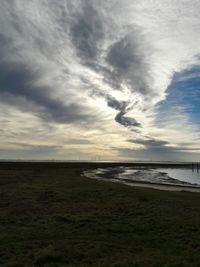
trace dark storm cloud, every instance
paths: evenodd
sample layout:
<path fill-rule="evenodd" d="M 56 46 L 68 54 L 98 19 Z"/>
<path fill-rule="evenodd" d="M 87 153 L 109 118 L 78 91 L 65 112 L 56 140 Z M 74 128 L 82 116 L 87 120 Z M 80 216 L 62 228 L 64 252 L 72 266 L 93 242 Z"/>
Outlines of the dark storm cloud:
<path fill-rule="evenodd" d="M 110 107 L 114 109 L 119 111 L 116 116 L 115 119 L 115 121 L 124 126 L 127 127 L 131 128 L 132 127 L 141 127 L 141 124 L 138 122 L 133 118 L 126 116 L 125 116 L 129 108 L 128 109 L 129 102 L 123 101 L 119 101 L 114 98 L 110 96 L 106 96 L 107 104 Z"/>
<path fill-rule="evenodd" d="M 1 51 L 6 48 L 9 44 L 9 42 L 8 38 L 7 38 L 2 34 L 0 32 L 0 49 L 1 47 L 0 51 Z"/>
<path fill-rule="evenodd" d="M 0 29 L 0 55 L 1 59 L 0 66 L 0 102 L 5 103 L 17 108 L 22 111 L 31 113 L 39 117 L 45 122 L 70 123 L 84 124 L 96 120 L 96 119 L 92 112 L 75 98 L 67 98 L 67 92 L 71 92 L 72 88 L 65 86 L 65 91 L 66 99 L 61 99 L 56 92 L 61 92 L 59 84 L 41 83 L 41 80 L 51 80 L 51 73 L 44 69 L 46 68 L 53 58 L 55 50 L 52 50 L 53 45 L 50 44 L 48 39 L 44 38 L 49 35 L 42 31 L 42 25 L 33 24 L 37 21 L 30 21 L 19 14 L 23 10 L 18 10 L 15 1 L 11 6 L 7 1 L 3 5 L 5 13 L 10 15 L 6 17 L 7 21 L 7 27 L 5 22 Z M 32 52 L 35 58 L 32 61 L 26 60 L 26 55 L 30 56 Z M 43 59 L 45 64 L 38 64 L 37 60 L 40 60 Z M 32 28 L 26 28 L 26 24 L 22 23 L 23 19 L 27 20 L 27 26 Z M 46 66 L 45 58 L 46 54 L 49 60 Z M 57 80 L 62 80 L 58 73 Z M 28 30 L 31 30 L 30 34 L 26 36 Z M 65 22 L 69 21 L 68 17 Z M 31 40 L 31 43 L 27 42 Z M 67 23 L 65 25 L 67 28 Z"/>
<path fill-rule="evenodd" d="M 137 139 L 133 140 L 132 139 L 126 140 L 129 142 L 135 144 L 139 144 L 144 146 L 145 147 L 141 149 L 129 148 L 118 148 L 116 149 L 120 155 L 122 155 L 125 157 L 134 157 L 137 153 L 137 157 L 141 157 L 141 158 L 149 160 L 149 159 L 153 160 L 157 160 L 159 155 L 159 160 L 169 160 L 169 161 L 181 159 L 185 160 L 185 156 L 188 155 L 188 157 L 192 155 L 191 153 L 194 153 L 194 151 L 198 152 L 200 149 L 199 147 L 194 148 L 182 146 L 177 146 L 175 147 L 170 145 L 168 141 L 149 138 L 145 140 L 141 139 Z"/>
<path fill-rule="evenodd" d="M 82 62 L 96 72 L 102 75 L 104 82 L 112 86 L 113 89 L 121 89 L 122 84 L 124 83 L 128 86 L 130 90 L 143 94 L 149 94 L 151 90 L 148 85 L 149 73 L 149 68 L 146 57 L 144 52 L 145 48 L 143 46 L 143 38 L 136 27 L 123 36 L 117 38 L 115 42 L 112 42 L 110 46 L 104 51 L 102 47 L 103 42 L 106 42 L 108 37 L 106 34 L 106 20 L 100 12 L 92 3 L 92 1 L 83 1 L 81 11 L 75 13 L 75 19 L 70 24 L 70 34 L 71 40 L 76 50 L 76 52 Z M 102 52 L 105 53 L 105 64 L 99 59 L 102 58 Z"/>
<path fill-rule="evenodd" d="M 199 160 L 199 153 L 194 153 L 194 151 L 198 152 L 200 150 L 199 148 L 195 149 L 191 149 L 178 147 L 162 146 L 148 146 L 150 147 L 145 147 L 144 149 L 124 148 L 117 148 L 113 149 L 116 150 L 119 154 L 121 156 L 128 158 L 135 158 L 148 161 L 184 161 L 190 159 L 191 157 L 196 160 Z"/>
<path fill-rule="evenodd" d="M 112 70 L 112 75 L 109 75 L 109 77 L 114 84 L 118 83 L 118 87 L 120 88 L 122 83 L 124 83 L 128 86 L 131 91 L 135 91 L 144 94 L 150 93 L 150 89 L 147 82 L 148 76 L 149 67 L 146 61 L 145 57 L 140 50 L 141 41 L 139 42 L 141 38 L 138 33 L 136 29 L 134 31 L 122 38 L 113 44 L 109 49 L 107 57 L 107 61 Z"/>
<path fill-rule="evenodd" d="M 51 95 L 51 89 L 47 87 L 43 86 L 36 85 L 36 81 L 37 81 L 39 77 L 38 73 L 31 71 L 29 67 L 25 65 L 17 63 L 4 63 L 0 65 L 0 91 L 1 101 L 9 103 L 19 108 L 24 111 L 32 111 L 38 115 L 38 116 L 47 121 L 54 121 L 60 123 L 72 123 L 72 122 L 89 120 L 89 117 L 81 107 L 82 106 L 75 103 L 65 105 L 61 100 L 57 99 Z"/>
<path fill-rule="evenodd" d="M 101 19 L 97 10 L 93 7 L 89 1 L 83 1 L 82 4 L 82 9 L 80 13 L 78 13 L 74 14 L 75 18 L 76 19 L 72 22 L 71 29 L 71 35 L 72 41 L 75 46 L 78 56 L 82 59 L 84 63 L 95 65 L 97 64 L 91 63 L 91 60 L 96 60 L 98 55 L 101 40 L 104 37 L 103 26 Z"/>
<path fill-rule="evenodd" d="M 126 157 L 134 156 L 134 155 L 136 152 L 138 156 L 142 158 L 147 158 L 154 160 L 154 156 L 155 158 L 155 160 L 159 154 L 160 160 L 166 159 L 168 160 L 172 160 L 170 158 L 168 159 L 168 156 L 173 154 L 175 160 L 176 155 L 178 155 L 180 151 L 180 150 L 175 147 L 170 146 L 170 143 L 164 140 L 161 140 L 150 138 L 146 139 L 137 139 L 133 140 L 131 139 L 126 141 L 135 144 L 143 145 L 145 147 L 141 149 L 129 148 L 123 148 L 117 149 L 118 152 L 124 156 L 127 155 Z"/>
<path fill-rule="evenodd" d="M 179 152 L 175 150 L 165 149 L 149 149 L 151 148 L 138 150 L 137 149 L 125 148 L 116 148 L 116 150 L 119 154 L 120 156 L 131 159 L 131 158 L 134 159 L 136 158 L 140 160 L 147 161 L 174 161 L 183 160 L 185 159 L 183 153 L 179 153 Z"/>
<path fill-rule="evenodd" d="M 5 36 L 4 34 L 0 33 L 0 55 L 1 63 L 5 61 L 4 60 L 7 58 L 5 57 L 11 53 L 11 44 L 12 42 L 11 38 Z"/>
<path fill-rule="evenodd" d="M 137 154 L 137 158 L 140 158 L 144 160 L 158 160 L 159 157 L 159 161 L 166 160 L 170 161 L 177 160 L 179 160 L 183 157 L 184 160 L 185 155 L 183 155 L 185 150 L 181 147 L 172 147 L 168 141 L 150 138 L 145 140 L 141 139 L 137 139 L 133 140 L 132 139 L 126 140 L 129 142 L 135 144 L 143 145 L 144 147 L 140 149 L 134 148 L 116 148 L 116 151 L 118 151 L 118 153 L 124 157 L 128 157 L 129 158 L 133 157 Z M 189 151 L 185 153 L 189 153 L 191 151 Z"/>
<path fill-rule="evenodd" d="M 145 140 L 141 139 L 138 139 L 134 140 L 129 140 L 127 141 L 135 144 L 139 144 L 149 148 L 150 147 L 158 148 L 162 147 L 166 147 L 164 146 L 169 145 L 169 142 L 161 140 L 153 139 L 149 139 Z"/>
<path fill-rule="evenodd" d="M 126 113 L 125 113 L 121 111 L 121 112 L 118 113 L 115 118 L 115 121 L 126 127 L 141 127 L 141 124 L 138 122 L 133 118 L 125 116 Z"/>
<path fill-rule="evenodd" d="M 112 24 L 105 12 L 101 10 L 101 5 L 95 4 L 95 1 L 84 0 L 79 4 L 68 3 L 62 2 L 48 4 L 52 26 L 44 31 L 43 24 L 37 24 L 37 20 L 23 19 L 21 11 L 17 7 L 16 3 L 11 7 L 6 1 L 4 5 L 7 11 L 11 10 L 8 21 L 12 23 L 0 33 L 0 56 L 2 52 L 4 59 L 0 65 L 0 91 L 1 101 L 14 106 L 25 112 L 30 112 L 40 117 L 45 121 L 50 121 L 60 123 L 89 123 L 97 120 L 94 110 L 92 111 L 84 103 L 80 103 L 78 91 L 74 97 L 70 99 L 71 94 L 76 88 L 67 87 L 67 82 L 82 77 L 75 77 L 68 72 L 66 78 L 55 77 L 63 79 L 65 95 L 69 92 L 69 98 L 66 103 L 61 99 L 56 96 L 56 91 L 60 88 L 51 88 L 54 86 L 45 86 L 39 82 L 40 78 L 46 75 L 41 66 L 27 63 L 22 50 L 26 47 L 25 51 L 30 55 L 32 51 L 39 59 L 44 57 L 46 65 L 46 57 L 48 58 L 47 65 L 53 60 L 54 52 L 72 50 L 76 53 L 81 62 L 82 66 L 86 66 L 96 73 L 101 76 L 103 81 L 107 83 L 113 89 L 120 89 L 122 84 L 126 84 L 132 91 L 136 91 L 142 94 L 146 93 L 148 89 L 146 81 L 148 74 L 148 68 L 143 55 L 139 49 L 140 37 L 137 29 L 132 28 L 130 33 L 126 32 L 123 36 L 117 34 L 113 40 L 110 37 L 107 26 Z M 103 94 L 108 106 L 118 111 L 115 121 L 126 127 L 141 127 L 141 124 L 133 118 L 127 116 L 129 103 Z M 71 42 L 73 47 L 67 46 L 61 47 L 67 41 Z M 81 81 L 79 86 L 81 90 L 85 88 L 86 84 Z M 70 65 L 64 66 L 66 71 L 70 69 Z M 109 45 L 105 48 L 102 46 L 108 41 Z M 27 30 L 31 30 L 31 34 L 27 36 Z M 47 81 L 51 76 L 51 72 L 47 76 Z M 51 31 L 55 25 L 55 32 Z M 55 39 L 55 45 L 51 43 Z M 28 28 L 25 27 L 26 20 Z M 62 54 L 57 55 L 59 58 Z M 97 90 L 101 91 L 99 87 Z"/>
<path fill-rule="evenodd" d="M 97 91 L 93 90 L 91 96 L 96 96 L 104 98 L 108 106 L 118 111 L 119 111 L 115 117 L 115 121 L 120 124 L 132 130 L 137 131 L 137 130 L 133 128 L 140 127 L 142 127 L 142 125 L 135 119 L 131 117 L 125 116 L 131 109 L 130 106 L 131 103 L 128 101 L 120 101 L 110 95 L 102 93 L 100 93 Z"/>
<path fill-rule="evenodd" d="M 109 96 L 106 96 L 107 105 L 112 108 L 119 111 L 125 112 L 126 108 L 129 103 L 125 101 L 119 101 L 113 97 L 112 97 L 108 95 Z"/>
<path fill-rule="evenodd" d="M 158 101 L 166 99 L 166 88 L 172 80 L 173 74 L 200 62 L 194 58 L 199 52 L 199 36 L 196 30 L 199 23 L 198 8 L 190 3 L 186 5 L 178 1 L 171 1 L 169 5 L 159 6 L 159 13 L 155 7 L 161 4 L 157 1 L 152 5 L 151 1 L 129 1 L 67 0 L 36 0 L 32 1 L 22 0 L 1 0 L 0 17 L 0 108 L 1 118 L 9 118 L 8 122 L 1 123 L 0 135 L 2 143 L 9 138 L 20 141 L 27 140 L 30 136 L 31 143 L 38 138 L 43 140 L 48 137 L 57 138 L 62 143 L 66 144 L 89 145 L 87 141 L 80 139 L 76 140 L 77 130 L 83 123 L 85 127 L 81 137 L 86 138 L 96 138 L 87 133 L 91 130 L 105 134 L 110 134 L 110 120 L 111 108 L 114 114 L 112 119 L 129 130 L 144 134 L 139 137 L 143 139 L 132 140 L 132 146 L 145 146 L 140 150 L 127 150 L 127 154 L 149 154 L 149 159 L 152 152 L 163 154 L 176 154 L 193 146 L 198 140 L 198 127 L 193 127 L 193 122 L 189 123 L 185 112 L 181 118 L 183 111 L 176 108 L 176 113 L 172 117 L 167 109 L 158 112 L 155 106 Z M 183 132 L 178 140 L 184 140 L 189 132 L 188 139 L 192 141 L 191 145 L 184 144 L 174 148 L 167 141 L 153 139 L 157 130 L 169 138 L 172 126 L 178 133 L 179 127 Z M 179 86 L 181 81 L 192 80 L 194 75 L 199 77 L 199 71 L 187 72 L 184 77 L 177 76 Z M 181 9 L 182 23 L 176 25 L 176 34 L 171 30 Z M 119 146 L 124 137 L 118 127 L 112 131 L 111 136 L 119 130 Z M 95 144 L 100 147 L 106 143 L 106 138 L 102 141 L 96 139 Z M 93 88 L 99 93 L 93 98 L 89 93 Z M 107 106 L 99 106 L 103 98 Z M 188 9 L 193 19 L 187 19 Z M 51 148 L 40 147 L 41 151 L 46 151 Z M 69 127 L 65 125 L 57 125 L 57 123 L 67 124 L 72 123 Z M 162 113 L 156 121 L 156 113 Z M 33 125 L 30 129 L 26 128 L 26 121 L 28 126 Z M 66 140 L 62 136 L 66 131 Z M 176 58 L 172 52 L 176 50 Z M 48 129 L 48 125 L 52 125 L 52 129 Z M 19 149 L 28 151 L 25 147 Z M 163 128 L 162 133 L 158 127 Z M 146 127 L 143 133 L 142 127 Z M 69 135 L 74 137 L 67 139 Z M 148 132 L 148 136 L 143 135 Z"/>

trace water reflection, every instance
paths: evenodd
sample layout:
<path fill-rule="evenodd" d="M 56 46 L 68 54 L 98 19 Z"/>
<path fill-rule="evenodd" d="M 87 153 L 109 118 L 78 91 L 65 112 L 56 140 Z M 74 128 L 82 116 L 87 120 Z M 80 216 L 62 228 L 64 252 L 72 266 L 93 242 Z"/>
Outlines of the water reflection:
<path fill-rule="evenodd" d="M 193 166 L 191 169 L 187 168 L 159 168 L 137 167 L 127 167 L 122 166 L 118 167 L 99 168 L 94 170 L 89 170 L 84 172 L 84 175 L 91 178 L 105 180 L 116 181 L 129 184 L 135 182 L 145 183 L 160 184 L 170 185 L 191 186 L 200 186 L 200 177 L 199 168 L 195 169 Z"/>
<path fill-rule="evenodd" d="M 188 184 L 195 184 L 200 185 L 200 176 L 199 169 L 194 170 L 188 169 L 178 168 L 180 169 L 172 168 L 168 168 L 164 169 L 158 169 L 158 171 L 162 171 L 166 172 L 168 176 L 178 180 L 178 181 L 190 183 Z"/>

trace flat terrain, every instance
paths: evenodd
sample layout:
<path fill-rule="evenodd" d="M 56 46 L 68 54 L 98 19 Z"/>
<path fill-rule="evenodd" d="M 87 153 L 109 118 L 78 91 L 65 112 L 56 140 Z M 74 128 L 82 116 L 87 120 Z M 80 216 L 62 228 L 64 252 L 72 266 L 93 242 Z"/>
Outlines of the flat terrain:
<path fill-rule="evenodd" d="M 7 267 L 31 267 L 35 266 L 42 267 L 80 267 L 196 267 L 200 266 L 200 193 L 162 191 L 144 188 L 134 187 L 108 182 L 98 181 L 81 177 L 82 170 L 107 164 L 71 163 L 0 163 L 0 266 Z"/>

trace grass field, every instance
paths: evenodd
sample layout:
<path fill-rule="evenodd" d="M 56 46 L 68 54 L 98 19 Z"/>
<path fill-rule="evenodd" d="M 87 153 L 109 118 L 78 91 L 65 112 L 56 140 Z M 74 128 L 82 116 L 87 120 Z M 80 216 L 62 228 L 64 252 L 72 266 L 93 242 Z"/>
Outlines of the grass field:
<path fill-rule="evenodd" d="M 42 267 L 80 267 L 195 267 L 200 266 L 200 193 L 180 192 L 169 192 L 150 189 L 136 188 L 114 183 L 92 180 L 80 176 L 82 170 L 97 166 L 88 164 L 58 163 L 0 163 L 0 266 L 9 267 L 31 267 L 35 266 Z"/>

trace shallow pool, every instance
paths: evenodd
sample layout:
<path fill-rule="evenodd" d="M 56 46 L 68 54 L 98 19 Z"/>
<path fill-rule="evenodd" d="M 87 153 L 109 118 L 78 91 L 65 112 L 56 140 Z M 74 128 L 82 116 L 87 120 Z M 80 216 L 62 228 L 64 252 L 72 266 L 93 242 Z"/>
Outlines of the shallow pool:
<path fill-rule="evenodd" d="M 164 168 L 140 167 L 127 167 L 121 166 L 119 167 L 114 167 L 100 168 L 93 170 L 88 170 L 84 172 L 84 175 L 89 178 L 105 180 L 116 181 L 129 184 L 135 182 L 161 184 L 169 185 L 196 186 L 200 186 L 200 173 L 196 170 L 191 169 L 187 168 Z"/>

